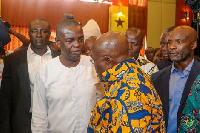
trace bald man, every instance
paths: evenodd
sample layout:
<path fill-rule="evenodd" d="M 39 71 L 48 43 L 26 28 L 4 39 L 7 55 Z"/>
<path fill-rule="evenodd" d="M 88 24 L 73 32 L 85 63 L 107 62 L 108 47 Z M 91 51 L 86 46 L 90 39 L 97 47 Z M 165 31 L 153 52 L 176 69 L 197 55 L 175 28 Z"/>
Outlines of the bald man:
<path fill-rule="evenodd" d="M 57 24 L 56 29 L 56 41 L 58 45 L 61 50 L 61 55 L 58 57 L 53 59 L 46 64 L 41 67 L 37 74 L 36 79 L 36 83 L 34 87 L 33 104 L 32 127 L 32 133 L 39 133 L 43 132 L 45 133 L 49 132 L 54 133 L 86 133 L 87 127 L 92 110 L 97 101 L 98 95 L 100 91 L 97 89 L 103 89 L 100 85 L 93 65 L 89 56 L 81 55 L 82 46 L 84 41 L 84 37 L 82 27 L 77 21 L 70 19 L 63 19 Z"/>
<path fill-rule="evenodd" d="M 141 30 L 137 28 L 133 27 L 134 28 L 128 28 L 125 33 L 126 36 L 129 44 L 129 53 L 132 58 L 133 56 L 139 66 L 141 66 L 141 67 L 145 72 L 147 74 L 151 76 L 151 74 L 157 72 L 158 70 L 157 66 L 152 62 L 139 55 L 140 53 L 141 48 L 142 50 L 143 44 L 143 34 Z"/>
<path fill-rule="evenodd" d="M 91 55 L 91 50 L 95 40 L 96 40 L 97 37 L 95 36 L 90 36 L 89 38 L 85 40 L 84 46 L 84 50 L 86 55 L 89 56 Z"/>
<path fill-rule="evenodd" d="M 165 123 L 163 119 L 162 104 L 160 99 L 146 74 L 137 65 L 134 59 L 129 56 L 129 46 L 126 37 L 122 33 L 116 32 L 108 32 L 99 37 L 95 42 L 92 49 L 92 60 L 95 66 L 96 71 L 99 77 L 106 87 L 104 97 L 99 101 L 97 103 L 93 111 L 87 131 L 88 133 L 99 132 L 117 132 L 121 133 L 148 132 L 165 132 Z"/>
<path fill-rule="evenodd" d="M 190 91 L 192 85 L 196 78 L 199 73 L 200 75 L 200 64 L 194 57 L 194 50 L 197 46 L 197 32 L 192 28 L 188 26 L 179 26 L 173 29 L 169 35 L 168 44 L 169 57 L 173 61 L 172 65 L 171 65 L 152 75 L 152 82 L 157 91 L 161 98 L 163 105 L 164 112 L 165 116 L 167 131 L 169 133 L 173 133 L 177 132 L 177 127 L 178 127 L 180 123 L 181 115 L 183 109 L 185 105 L 186 98 L 187 98 Z"/>

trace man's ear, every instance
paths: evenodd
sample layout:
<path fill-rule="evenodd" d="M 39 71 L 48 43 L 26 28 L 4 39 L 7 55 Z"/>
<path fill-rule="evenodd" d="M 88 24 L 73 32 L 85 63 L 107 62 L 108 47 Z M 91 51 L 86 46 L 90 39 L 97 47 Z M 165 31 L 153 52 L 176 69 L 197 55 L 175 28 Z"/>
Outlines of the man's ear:
<path fill-rule="evenodd" d="M 108 56 L 105 56 L 106 62 L 106 64 L 110 67 L 108 68 L 112 68 L 115 64 L 115 63 L 112 57 Z"/>
<path fill-rule="evenodd" d="M 197 40 L 195 41 L 193 41 L 191 45 L 191 49 L 195 49 L 197 46 Z"/>
<path fill-rule="evenodd" d="M 110 64 L 111 62 L 112 64 L 112 58 L 108 56 L 105 56 L 106 62 Z"/>
<path fill-rule="evenodd" d="M 56 37 L 55 36 L 55 41 L 59 48 L 60 50 L 60 40 Z"/>

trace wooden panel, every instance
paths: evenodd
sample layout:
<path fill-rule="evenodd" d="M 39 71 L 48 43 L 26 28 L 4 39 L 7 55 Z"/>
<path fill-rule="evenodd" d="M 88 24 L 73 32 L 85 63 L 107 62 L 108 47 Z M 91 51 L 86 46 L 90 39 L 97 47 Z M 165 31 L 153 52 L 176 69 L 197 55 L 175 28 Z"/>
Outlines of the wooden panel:
<path fill-rule="evenodd" d="M 148 20 L 147 27 L 148 25 L 147 32 L 147 45 L 148 47 L 152 47 L 156 48 L 160 47 L 159 43 L 160 37 L 162 30 L 161 32 L 162 24 L 162 12 L 161 14 L 162 8 L 162 2 L 148 1 Z"/>
<path fill-rule="evenodd" d="M 9 22 L 12 25 L 24 26 L 28 26 L 29 22 L 35 18 L 42 18 L 46 19 L 51 23 L 52 27 L 55 27 L 56 23 L 63 18 L 64 18 L 64 14 L 67 13 L 74 15 L 75 19 L 75 20 L 79 21 L 84 25 L 86 24 L 89 19 L 94 19 L 98 24 L 100 28 L 102 33 L 106 32 L 108 31 L 109 9 L 109 5 L 105 4 L 95 3 L 83 2 L 75 0 L 1 0 L 2 13 L 1 15 L 4 20 Z"/>
<path fill-rule="evenodd" d="M 129 29 L 131 27 L 136 27 L 142 30 L 145 35 L 146 35 L 147 31 L 147 6 L 143 6 L 129 5 L 128 14 L 129 22 L 128 20 L 128 25 Z"/>
<path fill-rule="evenodd" d="M 168 28 L 175 25 L 175 15 L 176 7 L 175 3 L 162 3 L 162 11 L 161 9 L 162 16 L 161 14 L 162 18 L 162 23 L 161 32 L 162 32 Z"/>

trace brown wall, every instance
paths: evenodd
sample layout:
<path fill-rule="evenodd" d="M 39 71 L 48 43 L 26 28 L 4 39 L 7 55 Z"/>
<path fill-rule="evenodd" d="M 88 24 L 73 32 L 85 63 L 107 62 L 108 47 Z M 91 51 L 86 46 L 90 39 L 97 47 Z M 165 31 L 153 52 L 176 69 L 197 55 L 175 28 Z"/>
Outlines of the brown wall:
<path fill-rule="evenodd" d="M 142 30 L 143 34 L 146 35 L 147 31 L 147 5 L 143 6 L 130 5 L 129 3 L 128 16 L 129 14 L 128 18 L 129 18 L 128 22 L 128 26 L 129 28 L 134 27 L 136 27 Z"/>
<path fill-rule="evenodd" d="M 105 4 L 95 3 L 85 2 L 81 2 L 77 0 L 1 0 L 2 5 L 0 6 L 2 7 L 1 14 L 3 20 L 8 21 L 11 25 L 24 26 L 28 26 L 28 24 L 32 19 L 37 18 L 43 18 L 48 20 L 51 24 L 53 28 L 54 28 L 57 22 L 63 18 L 64 18 L 64 14 L 67 13 L 74 15 L 75 19 L 75 20 L 79 21 L 84 25 L 86 24 L 89 19 L 94 19 L 98 24 L 100 28 L 102 33 L 106 32 L 108 31 L 109 11 L 109 5 Z"/>

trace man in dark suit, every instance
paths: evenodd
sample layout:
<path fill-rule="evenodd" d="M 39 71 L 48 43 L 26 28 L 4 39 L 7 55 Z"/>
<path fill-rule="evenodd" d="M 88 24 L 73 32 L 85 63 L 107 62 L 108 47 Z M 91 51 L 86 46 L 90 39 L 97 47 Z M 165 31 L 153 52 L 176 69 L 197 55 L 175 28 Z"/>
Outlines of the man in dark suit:
<path fill-rule="evenodd" d="M 177 132 L 177 126 L 179 125 L 180 121 L 181 114 L 186 100 L 192 85 L 196 78 L 199 73 L 200 75 L 200 64 L 194 57 L 194 50 L 197 46 L 197 32 L 192 28 L 188 26 L 179 26 L 172 30 L 172 31 L 169 37 L 168 42 L 168 49 L 170 58 L 173 62 L 172 65 L 171 65 L 156 73 L 152 75 L 152 82 L 157 91 L 161 98 L 163 104 L 163 108 L 166 122 L 167 132 L 169 133 L 173 133 Z"/>
<path fill-rule="evenodd" d="M 162 54 L 163 60 L 160 61 L 155 64 L 157 65 L 159 70 L 161 70 L 166 67 L 170 66 L 172 63 L 171 59 L 169 57 L 167 46 L 169 36 L 171 32 L 175 27 L 176 26 L 173 26 L 168 28 L 161 34 L 160 41 L 160 49 Z"/>
<path fill-rule="evenodd" d="M 29 34 L 31 42 L 28 48 L 23 49 L 16 52 L 8 56 L 4 60 L 4 64 L 5 64 L 3 72 L 2 80 L 2 84 L 0 94 L 0 133 L 31 133 L 31 127 L 32 105 L 32 98 L 33 88 L 35 80 L 35 75 L 40 66 L 45 63 L 52 58 L 59 55 L 53 51 L 51 51 L 47 45 L 50 35 L 50 26 L 49 22 L 43 19 L 35 19 L 29 23 Z"/>

